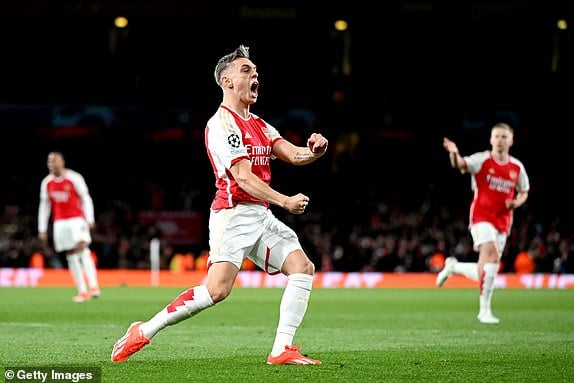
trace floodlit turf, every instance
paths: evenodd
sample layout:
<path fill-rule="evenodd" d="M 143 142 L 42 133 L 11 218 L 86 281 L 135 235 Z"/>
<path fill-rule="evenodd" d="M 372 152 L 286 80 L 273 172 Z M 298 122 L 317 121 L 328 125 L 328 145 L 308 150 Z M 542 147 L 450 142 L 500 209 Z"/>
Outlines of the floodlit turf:
<path fill-rule="evenodd" d="M 160 332 L 151 343 L 124 363 L 116 364 L 109 361 L 113 345 L 132 321 L 146 319 L 170 302 L 183 288 L 103 288 L 100 299 L 80 304 L 72 302 L 73 288 L 0 288 L 0 363 L 3 368 L 17 366 L 45 367 L 60 366 L 79 367 L 101 366 L 102 382 L 311 382 L 513 382 L 572 382 L 574 378 L 574 290 L 496 290 L 493 303 L 496 315 L 502 320 L 498 326 L 477 323 L 477 289 L 314 289 L 307 314 L 294 342 L 300 345 L 302 353 L 323 361 L 321 366 L 269 366 L 265 362 L 273 340 L 282 289 L 236 289 L 228 299 L 194 317 Z"/>

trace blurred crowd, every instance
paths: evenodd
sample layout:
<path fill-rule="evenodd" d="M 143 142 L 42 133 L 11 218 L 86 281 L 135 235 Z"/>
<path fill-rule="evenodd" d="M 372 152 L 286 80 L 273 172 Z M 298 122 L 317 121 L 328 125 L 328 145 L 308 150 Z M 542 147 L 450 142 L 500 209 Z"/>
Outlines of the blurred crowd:
<path fill-rule="evenodd" d="M 290 216 L 279 210 L 275 212 L 296 229 L 306 250 L 320 271 L 438 272 L 443 266 L 445 258 L 452 255 L 461 260 L 476 260 L 466 225 L 466 213 L 465 209 L 455 210 L 447 203 L 423 203 L 416 209 L 405 208 L 399 201 L 374 201 L 366 205 L 357 200 L 353 208 L 355 215 L 333 216 L 316 209 L 302 216 Z M 190 246 L 176 246 L 163 239 L 161 230 L 153 224 L 144 224 L 137 218 L 137 214 L 127 202 L 116 201 L 99 212 L 91 246 L 99 268 L 115 268 L 146 269 L 150 267 L 150 241 L 154 238 L 160 239 L 160 268 L 165 269 L 204 269 L 208 249 L 206 243 Z M 574 238 L 570 232 L 562 232 L 559 218 L 546 223 L 539 222 L 527 212 L 517 215 L 502 262 L 502 271 L 524 273 L 574 273 Z M 37 240 L 36 217 L 32 214 L 24 214 L 16 205 L 6 205 L 0 218 L 0 267 L 26 267 L 39 264 L 49 268 L 64 268 L 65 258 Z"/>
<path fill-rule="evenodd" d="M 305 214 L 296 217 L 272 205 L 275 214 L 296 230 L 307 253 L 321 271 L 436 272 L 442 268 L 446 257 L 455 256 L 462 261 L 476 259 L 467 227 L 471 195 L 469 177 L 453 171 L 441 146 L 442 136 L 432 130 L 410 130 L 396 124 L 390 114 L 385 114 L 381 124 L 361 133 L 348 129 L 343 118 L 335 125 L 337 133 L 331 133 L 319 123 L 285 117 L 273 122 L 289 139 L 296 143 L 302 140 L 310 129 L 324 131 L 330 139 L 329 154 L 310 166 L 293 168 L 278 162 L 273 165 L 273 187 L 288 195 L 304 192 L 311 198 Z M 96 220 L 91 247 L 100 268 L 146 269 L 150 267 L 150 242 L 153 237 L 161 240 L 161 269 L 203 268 L 208 254 L 207 232 L 193 245 L 172 244 L 153 221 L 141 219 L 141 211 L 192 211 L 203 215 L 206 227 L 209 207 L 214 190 L 212 173 L 205 153 L 202 128 L 185 126 L 181 137 L 157 140 L 140 128 L 116 127 L 92 137 L 42 139 L 42 146 L 32 149 L 34 167 L 14 170 L 0 199 L 0 267 L 28 267 L 32 262 L 53 268 L 64 267 L 65 258 L 37 240 L 37 200 L 40 179 L 46 174 L 45 155 L 55 146 L 63 149 L 69 167 L 83 172 L 94 199 Z M 502 260 L 502 272 L 574 273 L 574 227 L 569 205 L 561 205 L 551 192 L 559 187 L 544 189 L 544 179 L 564 179 L 557 166 L 543 166 L 536 152 L 528 151 L 528 130 L 521 132 L 520 153 L 530 170 L 534 190 L 526 205 L 515 211 L 514 223 Z M 467 152 L 485 147 L 484 129 L 473 129 L 457 134 L 465 138 L 461 144 Z M 18 166 L 27 166 L 28 161 L 21 161 Z M 89 147 L 91 155 L 85 153 L 84 147 Z"/>

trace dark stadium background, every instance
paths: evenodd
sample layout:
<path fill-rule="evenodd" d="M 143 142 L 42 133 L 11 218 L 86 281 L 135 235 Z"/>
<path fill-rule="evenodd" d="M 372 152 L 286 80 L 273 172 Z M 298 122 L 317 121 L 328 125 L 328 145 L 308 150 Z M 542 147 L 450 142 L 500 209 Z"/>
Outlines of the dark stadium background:
<path fill-rule="evenodd" d="M 274 163 L 274 186 L 286 193 L 304 192 L 312 196 L 309 216 L 325 229 L 345 235 L 383 202 L 408 211 L 430 211 L 447 203 L 451 212 L 465 216 L 470 196 L 469 179 L 451 170 L 442 145 L 443 135 L 456 140 L 463 155 L 488 147 L 489 126 L 500 119 L 509 122 L 516 130 L 514 154 L 525 163 L 531 179 L 532 193 L 526 206 L 516 213 L 519 219 L 530 219 L 533 232 L 544 232 L 557 221 L 563 236 L 573 236 L 571 184 L 571 129 L 573 125 L 573 12 L 559 1 L 473 1 L 455 5 L 437 1 L 413 1 L 361 2 L 328 6 L 305 2 L 235 2 L 230 5 L 216 2 L 168 1 L 52 1 L 10 0 L 0 4 L 0 158 L 4 166 L 0 196 L 0 209 L 17 206 L 18 214 L 35 218 L 40 179 L 47 173 L 45 162 L 49 150 L 63 150 L 68 166 L 84 173 L 95 201 L 96 213 L 128 202 L 136 211 L 153 209 L 152 196 L 164 195 L 163 210 L 182 209 L 181 190 L 197 192 L 191 209 L 206 214 L 213 191 L 213 177 L 203 148 L 203 127 L 222 97 L 212 75 L 217 59 L 242 44 L 250 46 L 253 60 L 258 66 L 261 85 L 260 99 L 251 111 L 264 116 L 292 140 L 304 140 L 311 131 L 320 131 L 330 139 L 330 155 L 305 169 L 293 169 Z M 344 18 L 350 23 L 348 32 L 335 32 L 333 22 Z M 127 29 L 114 28 L 113 19 L 120 14 L 129 18 Z M 559 31 L 555 24 L 560 17 L 569 22 L 569 30 Z M 305 218 L 284 217 L 294 225 Z"/>

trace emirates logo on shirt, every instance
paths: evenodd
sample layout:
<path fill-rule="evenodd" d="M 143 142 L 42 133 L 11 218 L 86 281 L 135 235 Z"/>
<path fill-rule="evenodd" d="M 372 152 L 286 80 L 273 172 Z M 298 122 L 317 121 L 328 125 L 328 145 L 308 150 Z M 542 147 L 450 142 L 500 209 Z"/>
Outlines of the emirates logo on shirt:
<path fill-rule="evenodd" d="M 246 147 L 251 160 L 252 165 L 259 166 L 268 166 L 269 164 L 270 157 L 272 150 L 271 146 L 258 145 L 252 146 L 254 145 L 247 145 Z"/>
<path fill-rule="evenodd" d="M 498 191 L 496 192 L 510 193 L 515 186 L 515 184 L 512 180 L 508 180 L 501 177 L 498 177 L 489 175 L 485 178 L 488 183 L 490 190 Z"/>
<path fill-rule="evenodd" d="M 240 138 L 238 134 L 234 133 L 232 134 L 230 134 L 227 139 L 228 143 L 228 145 L 232 148 L 238 148 L 240 145 Z"/>
<path fill-rule="evenodd" d="M 62 203 L 63 202 L 67 202 L 70 196 L 70 193 L 66 191 L 50 191 L 49 194 L 51 199 L 52 199 L 56 202 Z"/>

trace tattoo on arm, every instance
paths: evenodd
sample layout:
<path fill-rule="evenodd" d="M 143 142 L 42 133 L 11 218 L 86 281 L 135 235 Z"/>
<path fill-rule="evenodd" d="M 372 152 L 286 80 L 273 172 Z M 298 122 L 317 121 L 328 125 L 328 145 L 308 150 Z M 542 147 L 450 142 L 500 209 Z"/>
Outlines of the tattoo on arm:
<path fill-rule="evenodd" d="M 310 151 L 305 151 L 307 152 L 296 152 L 295 157 L 294 155 L 294 160 L 299 161 L 305 161 L 315 157 Z"/>

